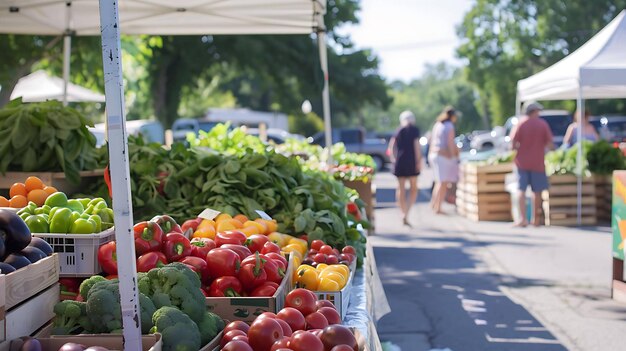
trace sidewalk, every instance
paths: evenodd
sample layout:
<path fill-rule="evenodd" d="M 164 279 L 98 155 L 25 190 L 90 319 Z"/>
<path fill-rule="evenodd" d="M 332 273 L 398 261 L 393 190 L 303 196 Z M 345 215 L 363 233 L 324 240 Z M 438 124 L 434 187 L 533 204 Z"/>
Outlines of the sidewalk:
<path fill-rule="evenodd" d="M 517 229 L 509 223 L 485 222 L 475 223 L 455 215 L 433 216 L 427 205 L 430 182 L 427 175 L 420 178 L 420 198 L 411 213 L 412 228 L 402 226 L 401 217 L 394 204 L 395 179 L 388 172 L 377 175 L 376 235 L 371 237 L 379 271 L 393 312 L 379 320 L 378 329 L 380 337 L 397 345 L 404 351 L 416 351 L 449 348 L 454 351 L 481 350 L 620 350 L 626 345 L 626 307 L 609 299 L 611 271 L 611 237 L 609 228 L 589 228 L 581 229 L 546 227 Z M 453 214 L 453 206 L 444 209 Z"/>

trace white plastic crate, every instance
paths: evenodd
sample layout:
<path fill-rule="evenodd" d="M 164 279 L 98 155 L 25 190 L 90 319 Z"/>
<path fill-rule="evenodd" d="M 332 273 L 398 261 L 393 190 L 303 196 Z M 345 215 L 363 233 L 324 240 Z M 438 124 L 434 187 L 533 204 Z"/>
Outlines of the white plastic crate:
<path fill-rule="evenodd" d="M 348 280 L 345 286 L 342 290 L 338 291 L 313 291 L 319 300 L 327 300 L 333 303 L 340 315 L 342 320 L 344 320 L 346 316 L 350 299 L 352 283 L 356 268 L 356 259 L 350 266 L 350 275 Z"/>
<path fill-rule="evenodd" d="M 100 246 L 109 242 L 115 239 L 115 234 L 114 227 L 105 231 L 93 234 L 70 234 L 48 233 L 33 233 L 32 235 L 46 240 L 52 247 L 54 252 L 59 254 L 60 272 L 60 277 L 87 277 L 101 273 L 101 268 L 97 259 L 98 250 Z"/>

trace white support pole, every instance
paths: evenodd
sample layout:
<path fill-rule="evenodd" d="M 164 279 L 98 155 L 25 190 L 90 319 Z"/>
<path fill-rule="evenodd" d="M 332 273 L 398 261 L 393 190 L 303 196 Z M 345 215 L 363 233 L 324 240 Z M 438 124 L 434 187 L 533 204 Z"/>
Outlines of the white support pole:
<path fill-rule="evenodd" d="M 100 0 L 100 13 L 102 44 L 102 51 L 105 85 L 106 107 L 106 123 L 108 139 L 115 231 L 121 309 L 123 320 L 124 350 L 129 351 L 141 350 L 140 311 L 138 307 L 138 294 L 135 255 L 129 166 L 125 111 L 124 106 L 124 92 L 121 59 L 121 49 L 118 4 L 118 0 Z"/>
<path fill-rule="evenodd" d="M 71 7 L 72 3 L 68 1 L 66 4 L 66 30 L 64 34 L 63 49 L 63 96 L 62 101 L 64 106 L 67 106 L 68 103 L 67 98 L 67 90 L 69 82 L 71 51 Z"/>
<path fill-rule="evenodd" d="M 324 76 L 323 97 L 323 110 L 325 134 L 325 142 L 328 154 L 328 158 L 327 162 L 330 166 L 333 162 L 331 149 L 332 147 L 332 138 L 331 115 L 330 103 L 329 82 L 328 64 L 326 40 L 326 32 L 322 30 L 317 32 L 318 47 L 319 45 L 320 64 Z"/>
<path fill-rule="evenodd" d="M 577 198 L 577 225 L 581 227 L 582 221 L 582 188 L 583 166 L 583 137 L 585 100 L 584 102 L 583 97 L 582 86 L 579 81 L 579 88 L 577 104 L 578 115 L 577 128 Z"/>

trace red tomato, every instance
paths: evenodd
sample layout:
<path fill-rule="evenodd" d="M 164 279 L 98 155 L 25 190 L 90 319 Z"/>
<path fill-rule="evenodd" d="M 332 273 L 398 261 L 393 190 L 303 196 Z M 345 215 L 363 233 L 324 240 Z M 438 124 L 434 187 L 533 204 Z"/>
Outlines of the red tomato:
<path fill-rule="evenodd" d="M 283 320 L 276 318 L 275 320 L 280 323 L 282 330 L 283 328 L 283 335 L 287 337 L 290 337 L 292 334 L 292 330 L 289 324 Z"/>
<path fill-rule="evenodd" d="M 329 307 L 322 307 L 317 310 L 317 311 L 325 316 L 327 320 L 329 325 L 336 324 L 341 324 L 341 317 L 337 310 L 335 308 Z"/>
<path fill-rule="evenodd" d="M 337 345 L 333 347 L 330 351 L 353 351 L 356 349 L 354 349 L 348 345 L 344 344 L 340 344 L 342 345 Z"/>
<path fill-rule="evenodd" d="M 337 256 L 339 256 L 341 253 L 338 249 L 334 248 L 332 250 L 334 255 Z"/>
<path fill-rule="evenodd" d="M 303 330 L 306 328 L 305 318 L 302 313 L 298 310 L 294 308 L 290 307 L 284 307 L 276 316 L 277 318 L 282 320 L 286 322 L 291 327 L 292 331 Z"/>
<path fill-rule="evenodd" d="M 319 251 L 321 247 L 325 245 L 325 243 L 321 240 L 313 240 L 313 241 L 310 246 L 312 250 L 313 249 Z"/>
<path fill-rule="evenodd" d="M 247 335 L 246 336 L 240 335 L 238 335 L 234 337 L 230 340 L 233 341 L 238 340 L 243 341 L 247 344 L 249 344 L 249 341 Z"/>
<path fill-rule="evenodd" d="M 267 318 L 263 318 L 252 323 L 248 332 L 248 337 L 250 345 L 254 351 L 269 351 L 274 343 L 284 337 L 281 325 L 275 319 Z"/>
<path fill-rule="evenodd" d="M 298 331 L 292 335 L 291 340 L 289 344 L 290 348 L 295 351 L 324 351 L 324 345 L 320 339 L 312 333 L 307 331 Z"/>
<path fill-rule="evenodd" d="M 333 248 L 331 246 L 327 245 L 323 245 L 318 251 L 321 253 L 328 255 L 334 254 Z"/>
<path fill-rule="evenodd" d="M 297 288 L 288 293 L 286 297 L 285 304 L 286 307 L 292 307 L 298 310 L 305 316 L 315 311 L 315 304 L 317 297 L 310 291 L 306 289 L 301 288 Z"/>
<path fill-rule="evenodd" d="M 317 253 L 313 258 L 313 260 L 317 263 L 327 263 L 327 255 L 322 253 Z"/>
<path fill-rule="evenodd" d="M 283 338 L 275 342 L 270 350 L 270 351 L 274 351 L 288 349 L 291 338 L 289 337 L 283 337 Z"/>
<path fill-rule="evenodd" d="M 345 344 L 352 348 L 353 351 L 358 351 L 358 344 L 354 335 L 350 329 L 342 325 L 333 325 L 325 328 L 320 335 L 320 339 L 324 345 L 325 349 L 329 350 L 338 345 Z"/>
<path fill-rule="evenodd" d="M 318 310 L 323 307 L 330 307 L 336 310 L 336 308 L 334 304 L 328 300 L 320 300 L 316 301 L 316 309 Z"/>
<path fill-rule="evenodd" d="M 265 318 L 276 319 L 277 317 L 277 315 L 272 312 L 264 312 L 255 319 L 256 320 L 254 321 L 263 319 Z"/>
<path fill-rule="evenodd" d="M 327 265 L 338 264 L 339 262 L 338 256 L 334 255 L 329 255 L 326 260 Z"/>
<path fill-rule="evenodd" d="M 324 315 L 322 313 L 318 312 L 313 312 L 305 317 L 306 325 L 307 329 L 322 329 L 328 326 L 328 321 Z"/>
<path fill-rule="evenodd" d="M 344 247 L 341 252 L 345 254 L 349 254 L 356 255 L 356 251 L 354 247 L 349 245 L 348 245 Z"/>
<path fill-rule="evenodd" d="M 339 257 L 341 261 L 348 261 L 346 262 L 352 263 L 354 260 L 356 256 L 352 254 L 344 254 L 342 253 Z"/>
<path fill-rule="evenodd" d="M 233 330 L 241 330 L 247 333 L 249 329 L 249 325 L 246 323 L 242 321 L 234 321 L 226 325 L 226 326 L 223 331 L 223 334 L 226 334 L 228 331 Z"/>
<path fill-rule="evenodd" d="M 307 257 L 312 257 L 316 255 L 317 253 L 318 255 L 318 250 L 312 249 L 310 249 L 307 253 Z"/>
<path fill-rule="evenodd" d="M 249 344 L 241 340 L 235 340 L 228 342 L 222 349 L 221 347 L 221 351 L 254 351 Z"/>
<path fill-rule="evenodd" d="M 231 330 L 225 333 L 224 333 L 220 342 L 220 345 L 222 348 L 236 336 L 247 336 L 247 335 L 244 331 L 240 330 Z"/>
<path fill-rule="evenodd" d="M 280 247 L 274 243 L 267 241 L 269 242 L 265 243 L 261 252 L 263 254 L 267 254 L 273 252 L 279 254 L 280 254 Z"/>
<path fill-rule="evenodd" d="M 268 237 L 266 235 L 254 234 L 250 236 L 249 236 L 245 242 L 244 241 L 244 245 L 248 247 L 252 253 L 259 252 L 260 254 L 262 250 L 265 244 L 265 243 L 269 241 Z"/>

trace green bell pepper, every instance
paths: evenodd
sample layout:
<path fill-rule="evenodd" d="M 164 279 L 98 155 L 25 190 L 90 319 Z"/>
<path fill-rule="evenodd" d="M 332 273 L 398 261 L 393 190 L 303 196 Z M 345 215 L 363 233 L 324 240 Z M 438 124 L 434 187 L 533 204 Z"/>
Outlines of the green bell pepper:
<path fill-rule="evenodd" d="M 30 215 L 30 216 L 26 218 L 25 222 L 32 234 L 33 233 L 48 233 L 49 231 L 49 227 L 47 219 L 43 216 L 45 215 Z"/>
<path fill-rule="evenodd" d="M 112 209 L 110 208 L 99 209 L 95 214 L 99 216 L 101 218 L 102 222 L 113 223 L 114 221 L 114 214 Z"/>
<path fill-rule="evenodd" d="M 30 202 L 24 208 L 20 209 L 17 213 L 20 217 L 24 213 L 32 215 L 37 213 L 34 212 L 37 210 L 37 206 L 34 202 Z"/>
<path fill-rule="evenodd" d="M 88 219 L 78 218 L 77 220 L 72 223 L 70 229 L 70 233 L 75 234 L 90 234 L 96 232 L 96 223 L 94 220 Z"/>
<path fill-rule="evenodd" d="M 54 213 L 54 214 L 50 216 L 50 233 L 68 233 L 71 225 L 74 222 L 71 220 L 73 212 L 68 208 L 58 208 Z"/>
<path fill-rule="evenodd" d="M 81 213 L 74 211 L 73 210 L 70 217 L 70 221 L 73 222 L 75 221 L 81 217 Z"/>
<path fill-rule="evenodd" d="M 102 221 L 99 215 L 92 215 L 88 217 L 90 218 L 89 219 L 94 221 L 95 223 L 95 233 L 98 233 L 102 231 Z"/>
<path fill-rule="evenodd" d="M 81 213 L 83 213 L 85 209 L 80 201 L 75 199 L 72 199 L 67 201 L 67 207 L 74 211 Z"/>
<path fill-rule="evenodd" d="M 79 198 L 81 199 L 77 199 L 82 205 L 84 209 L 86 209 L 91 201 L 91 199 L 89 198 Z"/>
<path fill-rule="evenodd" d="M 44 204 L 49 206 L 52 207 L 66 207 L 68 202 L 68 200 L 66 194 L 62 192 L 56 192 L 52 194 L 46 199 L 46 200 Z"/>

